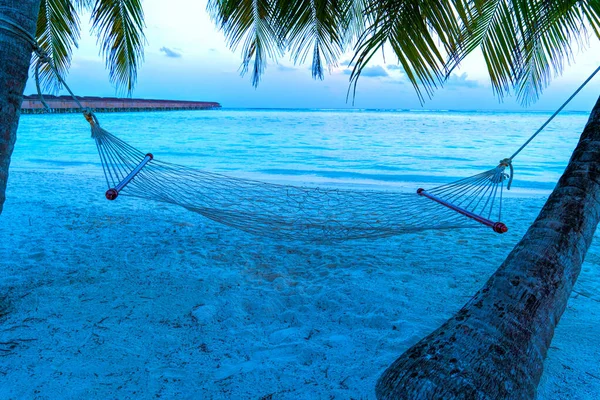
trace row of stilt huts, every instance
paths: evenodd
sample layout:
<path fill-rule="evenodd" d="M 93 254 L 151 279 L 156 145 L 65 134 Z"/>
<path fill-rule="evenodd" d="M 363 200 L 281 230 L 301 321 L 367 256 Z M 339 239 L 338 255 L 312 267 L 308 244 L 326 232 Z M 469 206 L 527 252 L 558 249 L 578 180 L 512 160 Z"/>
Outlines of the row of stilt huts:
<path fill-rule="evenodd" d="M 216 102 L 192 101 L 170 100 L 139 99 L 108 97 L 85 97 L 76 97 L 82 106 L 89 108 L 97 112 L 131 112 L 154 111 L 195 110 L 217 109 L 222 106 Z M 61 96 L 45 95 L 44 99 L 47 105 L 51 108 L 52 112 L 61 113 L 71 113 L 80 112 L 80 108 L 70 96 Z M 47 112 L 38 95 L 32 96 L 25 96 L 21 108 L 21 112 L 25 114 L 34 114 Z"/>

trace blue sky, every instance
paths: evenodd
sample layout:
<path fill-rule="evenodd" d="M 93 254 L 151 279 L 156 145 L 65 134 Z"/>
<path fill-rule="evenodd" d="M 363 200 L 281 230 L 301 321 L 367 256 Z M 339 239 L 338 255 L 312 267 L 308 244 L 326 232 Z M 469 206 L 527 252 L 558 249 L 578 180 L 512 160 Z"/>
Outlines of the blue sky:
<path fill-rule="evenodd" d="M 141 68 L 136 89 L 132 97 L 150 98 L 219 101 L 224 107 L 341 108 L 354 107 L 346 98 L 349 82 L 348 68 L 343 64 L 352 54 L 342 57 L 340 66 L 329 71 L 323 81 L 312 79 L 309 64 L 295 65 L 286 57 L 269 65 L 259 87 L 253 87 L 249 76 L 241 77 L 239 71 L 240 55 L 227 47 L 222 33 L 217 30 L 205 11 L 205 1 L 183 0 L 144 0 L 148 42 L 145 52 L 145 61 Z M 391 58 L 377 57 L 365 70 L 359 83 L 354 108 L 458 109 L 517 110 L 522 108 L 513 98 L 506 98 L 501 102 L 495 97 L 490 86 L 482 56 L 473 53 L 443 88 L 435 92 L 434 97 L 421 105 L 411 85 Z M 116 90 L 110 83 L 94 37 L 87 35 L 88 25 L 84 24 L 83 36 L 75 53 L 70 73 L 66 80 L 78 95 L 115 96 Z M 528 108 L 535 110 L 552 110 L 557 108 L 600 63 L 600 43 L 592 38 L 590 49 L 575 52 L 574 62 L 567 66 L 563 75 L 554 80 L 538 102 Z M 590 110 L 600 93 L 600 77 L 597 77 L 568 108 L 575 110 Z M 26 93 L 35 93 L 34 85 L 29 81 Z"/>

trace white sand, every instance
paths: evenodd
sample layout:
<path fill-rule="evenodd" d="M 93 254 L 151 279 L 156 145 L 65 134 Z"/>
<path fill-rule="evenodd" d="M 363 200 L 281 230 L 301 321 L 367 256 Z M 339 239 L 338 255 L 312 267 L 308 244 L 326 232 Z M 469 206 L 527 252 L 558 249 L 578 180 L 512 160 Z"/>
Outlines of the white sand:
<path fill-rule="evenodd" d="M 544 199 L 512 199 L 506 203 L 510 233 L 502 237 L 485 231 L 430 232 L 374 241 L 358 241 L 332 246 L 273 242 L 212 223 L 197 215 L 175 207 L 123 198 L 111 203 L 103 199 L 103 181 L 100 175 L 81 176 L 52 171 L 15 171 L 11 174 L 9 196 L 4 213 L 0 218 L 0 293 L 9 297 L 8 314 L 0 318 L 0 399 L 162 398 L 167 399 L 231 398 L 235 399 L 374 398 L 373 386 L 380 373 L 400 354 L 439 325 L 466 302 L 500 264 L 535 216 Z M 556 332 L 539 391 L 539 399 L 597 399 L 600 392 L 600 273 L 600 246 L 594 244 L 589 253 L 574 294 Z"/>

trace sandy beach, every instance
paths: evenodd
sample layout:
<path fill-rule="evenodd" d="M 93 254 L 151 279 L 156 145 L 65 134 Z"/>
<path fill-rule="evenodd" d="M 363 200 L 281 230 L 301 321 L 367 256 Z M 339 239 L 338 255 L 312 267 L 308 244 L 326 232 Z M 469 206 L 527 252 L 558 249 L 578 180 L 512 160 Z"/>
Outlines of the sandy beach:
<path fill-rule="evenodd" d="M 390 239 L 353 241 L 333 246 L 271 241 L 222 226 L 174 206 L 123 198 L 111 203 L 103 198 L 104 187 L 101 175 L 70 174 L 64 171 L 15 169 L 12 173 L 5 210 L 0 219 L 1 296 L 5 296 L 0 321 L 0 399 L 158 398 L 173 399 L 372 399 L 376 378 L 395 358 L 457 311 L 501 263 L 544 203 L 541 197 L 506 199 L 506 221 L 512 230 L 503 237 L 484 230 L 463 230 L 409 234 Z M 600 322 L 600 249 L 596 243 L 591 247 L 575 290 L 553 340 L 538 393 L 538 399 L 595 399 L 600 391 L 600 339 L 596 333 Z"/>

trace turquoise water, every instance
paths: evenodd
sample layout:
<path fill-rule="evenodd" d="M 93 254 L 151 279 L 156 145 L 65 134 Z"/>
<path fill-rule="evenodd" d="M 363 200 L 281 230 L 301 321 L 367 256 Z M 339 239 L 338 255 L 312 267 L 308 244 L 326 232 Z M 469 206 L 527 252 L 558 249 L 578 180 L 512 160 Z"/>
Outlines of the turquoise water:
<path fill-rule="evenodd" d="M 416 182 L 438 183 L 472 175 L 495 166 L 499 160 L 512 154 L 548 117 L 551 113 L 439 112 L 352 110 L 224 110 L 202 111 L 103 114 L 98 116 L 103 127 L 144 152 L 151 152 L 160 159 L 212 171 L 273 181 L 352 186 L 374 185 L 378 187 L 414 187 Z M 100 171 L 99 161 L 87 122 L 79 115 L 26 115 L 21 118 L 18 141 L 13 160 L 12 168 L 33 169 L 57 169 L 89 174 Z M 587 119 L 587 114 L 573 112 L 560 115 L 515 161 L 516 173 L 514 187 L 518 189 L 548 190 L 552 188 L 564 169 Z"/>

